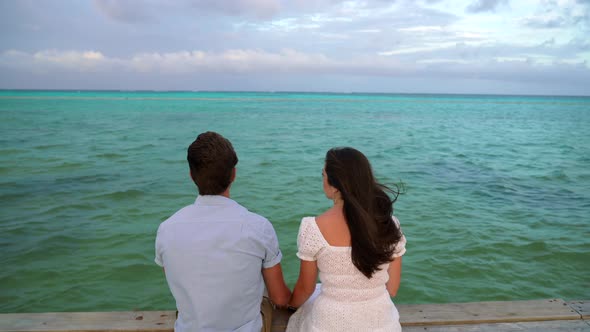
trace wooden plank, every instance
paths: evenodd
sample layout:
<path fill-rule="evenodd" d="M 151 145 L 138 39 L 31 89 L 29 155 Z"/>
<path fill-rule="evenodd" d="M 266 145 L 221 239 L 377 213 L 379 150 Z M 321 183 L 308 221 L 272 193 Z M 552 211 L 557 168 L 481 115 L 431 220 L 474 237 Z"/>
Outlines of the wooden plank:
<path fill-rule="evenodd" d="M 564 321 L 553 321 L 531 322 L 504 323 L 488 324 L 445 325 L 431 326 L 412 326 L 403 328 L 403 332 L 506 332 L 510 331 L 529 332 L 590 332 L 590 325 L 581 320 L 566 320 Z"/>
<path fill-rule="evenodd" d="M 580 300 L 573 300 L 575 301 L 571 301 L 565 302 L 572 308 L 581 315 L 582 319 L 589 320 L 590 320 L 590 301 Z"/>
<path fill-rule="evenodd" d="M 412 326 L 485 323 L 508 322 L 546 321 L 557 320 L 579 320 L 580 316 L 562 300 L 551 299 L 549 300 L 517 301 L 487 302 L 444 304 L 398 305 L 401 324 L 405 327 Z M 288 321 L 289 313 L 283 310 L 274 310 L 273 315 L 273 332 L 284 331 Z"/>
<path fill-rule="evenodd" d="M 440 325 L 515 322 L 534 321 L 561 320 L 571 320 L 580 319 L 580 315 L 570 307 L 562 299 L 552 299 L 548 300 L 512 301 L 441 304 L 399 305 L 398 309 L 400 313 L 400 321 L 402 326 L 425 325 Z"/>
<path fill-rule="evenodd" d="M 486 326 L 492 323 L 509 323 L 578 320 L 586 326 L 590 326 L 589 321 L 583 321 L 581 317 L 588 317 L 588 301 L 571 301 L 567 303 L 557 299 L 547 300 L 464 303 L 442 304 L 398 305 L 402 324 L 405 332 L 410 326 L 420 326 L 420 331 L 428 331 L 428 329 L 445 325 L 451 327 L 460 324 L 478 324 L 476 326 Z M 175 319 L 175 311 L 152 311 L 146 312 L 138 311 L 136 312 L 26 313 L 18 314 L 0 314 L 0 332 L 63 332 L 68 331 L 85 332 L 108 331 L 163 332 L 172 331 Z M 290 313 L 285 310 L 274 310 L 272 332 L 285 331 Z M 566 323 L 554 323 L 559 327 Z M 581 326 L 572 323 L 571 327 Z M 501 325 L 505 326 L 518 326 L 516 325 Z"/>
<path fill-rule="evenodd" d="M 73 313 L 69 312 L 57 313 L 34 313 L 0 314 L 0 331 L 5 332 L 34 332 L 38 331 L 49 332 L 55 332 L 74 331 L 78 332 L 115 331 L 156 332 L 172 332 L 175 320 L 175 311 L 151 311 L 147 312 L 139 311 L 134 312 L 79 312 Z"/>

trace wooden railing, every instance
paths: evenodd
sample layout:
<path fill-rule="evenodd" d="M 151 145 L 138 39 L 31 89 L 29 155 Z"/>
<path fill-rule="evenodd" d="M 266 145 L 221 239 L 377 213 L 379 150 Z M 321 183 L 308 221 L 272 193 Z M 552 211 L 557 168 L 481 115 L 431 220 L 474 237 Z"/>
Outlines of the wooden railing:
<path fill-rule="evenodd" d="M 423 331 L 550 331 L 590 331 L 589 315 L 590 311 L 590 301 L 565 301 L 558 299 L 545 300 L 435 304 L 397 305 L 399 311 L 404 332 Z M 173 331 L 175 311 L 133 311 L 131 312 L 73 312 L 51 313 L 14 313 L 0 314 L 0 332 L 35 332 L 39 331 L 66 332 L 130 331 L 139 332 L 165 332 Z M 284 331 L 290 314 L 282 310 L 274 310 L 272 331 Z"/>

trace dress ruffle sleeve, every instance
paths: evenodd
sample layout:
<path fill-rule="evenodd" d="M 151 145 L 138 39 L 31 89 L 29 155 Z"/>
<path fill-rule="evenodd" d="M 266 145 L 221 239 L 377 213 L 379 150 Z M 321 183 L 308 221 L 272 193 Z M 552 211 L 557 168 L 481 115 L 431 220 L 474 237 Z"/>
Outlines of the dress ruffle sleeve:
<path fill-rule="evenodd" d="M 405 254 L 406 250 L 406 244 L 407 242 L 405 237 L 403 234 L 403 230 L 402 232 L 402 236 L 400 240 L 397 244 L 394 251 L 393 255 L 394 259 L 396 257 L 400 257 Z M 401 232 L 401 228 L 399 220 L 394 216 L 391 216 L 393 220 L 400 229 Z"/>
<path fill-rule="evenodd" d="M 317 255 L 324 245 L 323 240 L 315 222 L 315 217 L 304 217 L 301 222 L 298 235 L 297 244 L 298 250 L 297 255 L 301 260 L 310 261 L 317 261 Z"/>

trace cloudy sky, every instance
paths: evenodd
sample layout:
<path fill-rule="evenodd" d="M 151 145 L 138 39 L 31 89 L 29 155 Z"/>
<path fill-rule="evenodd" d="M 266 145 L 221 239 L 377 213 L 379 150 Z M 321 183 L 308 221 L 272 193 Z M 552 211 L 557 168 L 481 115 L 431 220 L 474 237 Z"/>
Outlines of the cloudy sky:
<path fill-rule="evenodd" d="M 324 0 L 76 0 L 68 1 L 0 0 L 0 88 L 174 90 L 321 91 L 347 92 L 468 93 L 590 95 L 590 0 L 376 0 L 354 1 Z"/>

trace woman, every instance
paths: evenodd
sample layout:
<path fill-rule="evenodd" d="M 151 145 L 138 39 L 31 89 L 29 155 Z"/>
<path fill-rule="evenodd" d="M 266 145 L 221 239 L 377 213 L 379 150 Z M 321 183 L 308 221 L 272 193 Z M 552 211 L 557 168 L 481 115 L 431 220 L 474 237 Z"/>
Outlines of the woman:
<path fill-rule="evenodd" d="M 333 148 L 327 152 L 323 174 L 323 188 L 326 196 L 334 202 L 333 206 L 318 217 L 304 217 L 301 223 L 298 238 L 298 256 L 301 260 L 299 277 L 289 303 L 290 308 L 296 311 L 289 320 L 287 331 L 401 331 L 398 312 L 391 299 L 398 290 L 401 274 L 401 264 L 406 242 L 396 218 L 392 216 L 393 204 L 398 194 L 375 181 L 369 161 L 362 153 L 352 148 Z M 316 286 L 318 271 L 322 285 Z M 388 196 L 386 190 L 395 194 L 393 199 Z"/>

